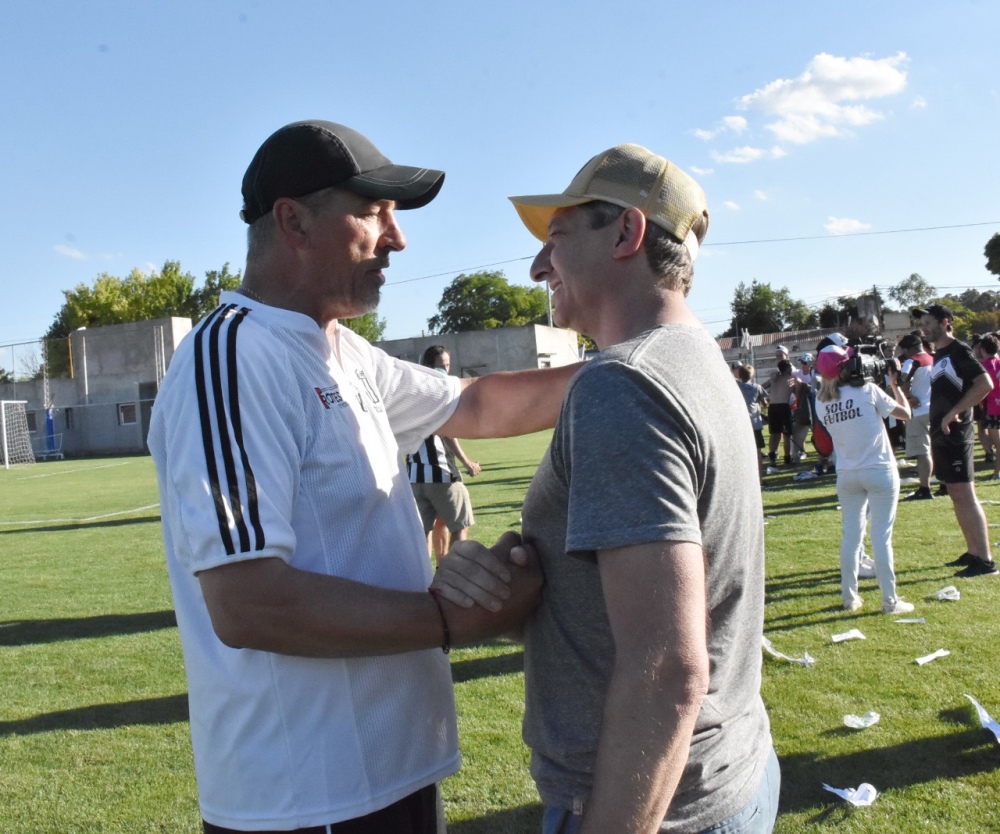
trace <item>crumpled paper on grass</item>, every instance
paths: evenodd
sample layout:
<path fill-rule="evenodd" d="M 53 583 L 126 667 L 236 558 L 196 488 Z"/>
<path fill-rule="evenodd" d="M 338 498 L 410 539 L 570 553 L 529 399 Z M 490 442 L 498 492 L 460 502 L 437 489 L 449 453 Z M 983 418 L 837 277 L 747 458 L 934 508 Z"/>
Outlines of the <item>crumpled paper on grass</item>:
<path fill-rule="evenodd" d="M 855 628 L 843 633 L 833 635 L 831 639 L 834 643 L 838 643 L 850 640 L 858 639 L 862 640 L 866 639 L 865 635 L 857 628 Z"/>
<path fill-rule="evenodd" d="M 916 659 L 916 663 L 922 666 L 936 659 L 950 655 L 950 651 L 942 648 L 930 654 Z"/>
<path fill-rule="evenodd" d="M 844 725 L 853 729 L 865 729 L 879 722 L 880 718 L 880 714 L 874 711 L 870 711 L 861 716 L 851 714 L 845 715 L 843 719 Z"/>
<path fill-rule="evenodd" d="M 947 586 L 933 594 L 939 601 L 959 601 L 961 597 L 959 590 L 954 586 Z"/>
<path fill-rule="evenodd" d="M 838 789 L 823 783 L 823 788 L 837 795 L 854 805 L 859 807 L 870 806 L 879 795 L 877 790 L 869 783 L 862 783 L 856 788 Z"/>
<path fill-rule="evenodd" d="M 926 620 L 923 616 L 918 618 L 905 618 L 893 620 L 896 624 L 925 624 Z"/>
<path fill-rule="evenodd" d="M 978 701 L 968 694 L 963 695 L 975 706 L 983 729 L 990 731 L 994 736 L 998 743 L 1000 743 L 1000 723 L 994 720 Z"/>
<path fill-rule="evenodd" d="M 766 636 L 762 638 L 762 643 L 764 650 L 777 659 L 784 660 L 804 666 L 808 668 L 816 662 L 814 658 L 810 656 L 808 652 L 804 652 L 804 657 L 796 659 L 788 656 L 775 650 L 770 640 Z"/>

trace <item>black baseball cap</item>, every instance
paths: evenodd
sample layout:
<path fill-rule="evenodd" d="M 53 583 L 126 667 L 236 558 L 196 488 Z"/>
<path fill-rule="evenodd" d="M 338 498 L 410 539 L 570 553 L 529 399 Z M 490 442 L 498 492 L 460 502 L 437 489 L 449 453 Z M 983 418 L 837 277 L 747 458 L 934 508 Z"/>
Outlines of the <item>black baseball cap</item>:
<path fill-rule="evenodd" d="M 922 341 L 920 337 L 914 334 L 907 334 L 902 336 L 898 342 L 898 347 L 905 349 L 910 349 L 922 346 Z"/>
<path fill-rule="evenodd" d="M 245 173 L 242 184 L 243 206 L 240 217 L 249 225 L 272 210 L 276 200 L 283 197 L 296 198 L 333 186 L 370 198 L 395 200 L 397 209 L 419 208 L 430 202 L 440 190 L 445 175 L 442 171 L 393 164 L 365 136 L 350 128 L 330 121 L 308 120 L 286 125 L 271 135 L 259 148 Z"/>
<path fill-rule="evenodd" d="M 940 322 L 946 318 L 950 321 L 954 321 L 954 315 L 951 309 L 945 305 L 937 304 L 931 304 L 924 308 L 914 307 L 911 311 L 911 315 L 916 318 L 921 318 L 926 315 L 931 315 Z"/>

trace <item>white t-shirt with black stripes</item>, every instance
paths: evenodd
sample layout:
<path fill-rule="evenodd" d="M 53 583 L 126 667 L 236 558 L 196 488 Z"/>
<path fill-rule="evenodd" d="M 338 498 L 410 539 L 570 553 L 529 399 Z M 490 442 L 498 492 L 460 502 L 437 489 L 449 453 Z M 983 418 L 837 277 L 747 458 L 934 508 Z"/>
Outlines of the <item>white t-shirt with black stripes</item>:
<path fill-rule="evenodd" d="M 148 442 L 157 466 L 167 560 L 189 683 L 191 728 L 202 815 L 209 823 L 232 828 L 290 828 L 320 825 L 366 815 L 456 771 L 460 767 L 449 659 L 438 649 L 374 658 L 316 659 L 227 647 L 214 635 L 196 573 L 238 560 L 277 557 L 298 568 L 398 590 L 423 591 L 432 580 L 425 539 L 399 453 L 412 451 L 454 412 L 460 392 L 460 380 L 388 356 L 345 328 L 339 328 L 335 350 L 312 318 L 259 304 L 237 293 L 223 293 L 220 307 L 180 343 L 156 399 Z"/>

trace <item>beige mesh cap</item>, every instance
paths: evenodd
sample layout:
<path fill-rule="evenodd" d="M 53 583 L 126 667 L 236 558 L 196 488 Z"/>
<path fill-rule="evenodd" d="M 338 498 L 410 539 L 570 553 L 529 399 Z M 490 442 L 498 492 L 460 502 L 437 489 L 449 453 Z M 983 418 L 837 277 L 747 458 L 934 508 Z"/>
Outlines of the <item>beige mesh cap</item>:
<path fill-rule="evenodd" d="M 601 200 L 626 208 L 637 208 L 652 222 L 666 230 L 688 246 L 693 259 L 697 255 L 699 243 L 691 228 L 699 218 L 708 215 L 706 195 L 693 178 L 669 161 L 636 144 L 622 144 L 605 151 L 592 158 L 579 172 L 562 194 L 519 196 L 510 197 L 524 224 L 535 237 L 544 242 L 552 216 L 558 208 L 578 205 L 595 200 Z"/>

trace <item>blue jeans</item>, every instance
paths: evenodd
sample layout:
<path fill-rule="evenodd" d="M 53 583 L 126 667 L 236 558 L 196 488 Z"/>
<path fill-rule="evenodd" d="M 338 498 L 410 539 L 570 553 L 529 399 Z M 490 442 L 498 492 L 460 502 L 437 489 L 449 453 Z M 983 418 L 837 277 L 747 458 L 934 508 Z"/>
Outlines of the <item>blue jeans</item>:
<path fill-rule="evenodd" d="M 772 747 L 767 759 L 760 785 L 754 797 L 739 812 L 709 828 L 700 834 L 771 834 L 776 820 L 780 785 L 780 770 L 777 757 Z M 582 826 L 583 817 L 565 809 L 550 806 L 545 808 L 543 820 L 543 834 L 578 834 Z"/>

